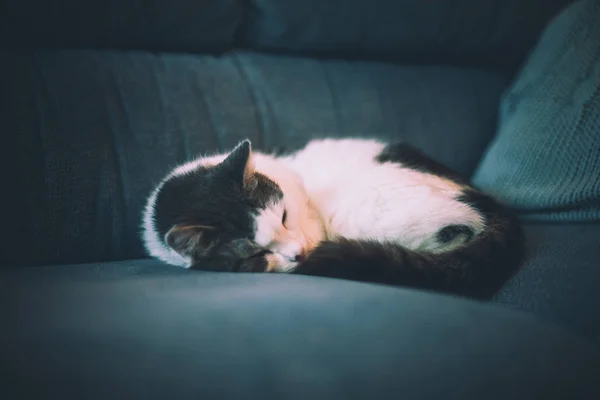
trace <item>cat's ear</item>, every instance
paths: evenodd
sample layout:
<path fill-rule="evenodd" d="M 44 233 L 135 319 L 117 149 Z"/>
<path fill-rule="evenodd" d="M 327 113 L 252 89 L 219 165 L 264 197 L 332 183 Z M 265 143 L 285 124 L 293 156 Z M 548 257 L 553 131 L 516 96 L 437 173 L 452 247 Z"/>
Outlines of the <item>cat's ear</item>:
<path fill-rule="evenodd" d="M 237 145 L 231 152 L 223 162 L 219 165 L 219 169 L 225 174 L 236 182 L 243 185 L 243 187 L 251 189 L 256 185 L 255 169 L 253 160 L 251 142 L 246 139 Z"/>
<path fill-rule="evenodd" d="M 176 252 L 185 257 L 192 256 L 198 253 L 199 248 L 203 246 L 204 237 L 206 231 L 209 227 L 197 225 L 175 225 L 167 232 L 164 238 L 165 243 Z"/>

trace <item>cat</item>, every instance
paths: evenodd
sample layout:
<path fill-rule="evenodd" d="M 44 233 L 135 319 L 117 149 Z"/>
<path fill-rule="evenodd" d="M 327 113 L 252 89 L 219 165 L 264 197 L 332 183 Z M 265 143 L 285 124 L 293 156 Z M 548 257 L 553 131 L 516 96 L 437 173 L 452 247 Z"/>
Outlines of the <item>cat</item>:
<path fill-rule="evenodd" d="M 470 186 L 465 179 L 406 143 L 386 143 L 373 139 L 326 139 L 313 140 L 296 152 L 282 155 L 253 151 L 250 140 L 241 141 L 232 151 L 198 158 L 173 169 L 149 196 L 143 215 L 143 242 L 150 255 L 172 265 L 195 269 L 237 272 L 277 272 L 311 275 L 417 288 L 477 297 L 491 295 L 509 278 L 523 260 L 524 238 L 518 221 L 511 211 L 487 195 Z"/>

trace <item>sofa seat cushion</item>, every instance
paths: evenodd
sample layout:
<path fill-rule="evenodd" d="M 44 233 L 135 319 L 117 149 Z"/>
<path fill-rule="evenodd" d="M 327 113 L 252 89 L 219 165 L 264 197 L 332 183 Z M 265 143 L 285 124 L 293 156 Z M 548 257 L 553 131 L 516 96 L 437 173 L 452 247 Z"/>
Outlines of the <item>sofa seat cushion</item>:
<path fill-rule="evenodd" d="M 87 262 L 139 258 L 145 255 L 138 235 L 142 208 L 151 189 L 172 167 L 202 153 L 229 148 L 248 136 L 258 149 L 279 146 L 298 147 L 313 137 L 366 135 L 393 140 L 406 140 L 466 175 L 474 169 L 495 128 L 498 101 L 509 80 L 503 75 L 480 70 L 439 67 L 415 67 L 373 62 L 345 62 L 244 53 L 230 54 L 220 57 L 133 52 L 41 51 L 16 53 L 6 52 L 0 71 L 2 132 L 6 132 L 0 154 L 12 168 L 3 184 L 8 193 L 3 220 L 12 230 L 0 249 L 0 265 L 11 264 L 31 265 Z"/>
<path fill-rule="evenodd" d="M 502 308 L 424 292 L 322 278 L 268 274 L 205 273 L 161 266 L 153 261 L 129 263 L 54 267 L 36 267 L 0 271 L 0 314 L 3 318 L 0 367 L 4 391 L 14 398 L 35 398 L 88 399 L 122 398 L 137 399 L 259 398 L 264 399 L 417 398 L 424 399 L 457 398 L 505 399 L 522 397 L 523 392 L 534 398 L 600 396 L 600 353 L 592 345 L 560 328 L 537 323 L 534 319 Z"/>
<path fill-rule="evenodd" d="M 594 342 L 600 346 L 600 294 L 598 287 L 600 280 L 600 224 L 529 223 L 524 226 L 528 244 L 528 255 L 523 267 L 493 298 L 494 303 L 528 313 L 532 316 L 569 329 Z M 26 267 L 16 264 L 0 272 L 0 281 L 39 284 L 46 282 L 63 281 L 73 284 L 102 282 L 135 281 L 141 279 L 183 279 L 201 274 L 209 279 L 213 275 L 224 276 L 229 274 L 189 271 L 182 268 L 172 267 L 150 259 L 117 262 L 39 267 Z M 283 282 L 287 279 L 296 280 L 296 276 L 282 276 Z M 233 282 L 245 275 L 233 274 Z M 263 275 L 268 281 L 270 275 Z"/>
<path fill-rule="evenodd" d="M 540 318 L 558 323 L 582 334 L 600 344 L 600 224 L 531 223 L 526 225 L 526 233 L 529 250 L 528 259 L 523 268 L 504 287 L 496 296 L 494 301 L 508 307 L 529 312 Z"/>

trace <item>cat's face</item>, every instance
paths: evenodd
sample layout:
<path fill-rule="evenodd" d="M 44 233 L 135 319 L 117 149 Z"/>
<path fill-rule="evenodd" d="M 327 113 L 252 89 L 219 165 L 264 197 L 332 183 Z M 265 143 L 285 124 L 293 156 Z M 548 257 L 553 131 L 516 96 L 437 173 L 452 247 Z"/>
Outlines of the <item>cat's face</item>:
<path fill-rule="evenodd" d="M 319 215 L 311 205 L 301 180 L 295 173 L 273 160 L 265 173 L 256 170 L 249 140 L 243 141 L 223 161 L 216 163 L 201 163 L 193 168 L 184 168 L 185 172 L 172 174 L 156 193 L 153 202 L 153 227 L 157 237 L 161 242 L 159 247 L 146 244 L 152 254 L 165 261 L 194 268 L 246 272 L 290 272 L 323 238 L 323 226 Z"/>

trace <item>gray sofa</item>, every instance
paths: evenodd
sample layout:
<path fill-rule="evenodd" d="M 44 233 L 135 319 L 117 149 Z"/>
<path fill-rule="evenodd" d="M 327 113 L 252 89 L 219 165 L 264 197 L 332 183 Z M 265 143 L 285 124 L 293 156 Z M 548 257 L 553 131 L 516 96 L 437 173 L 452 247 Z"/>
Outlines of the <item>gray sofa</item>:
<path fill-rule="evenodd" d="M 340 1 L 286 0 L 65 1 L 60 4 L 11 0 L 0 17 L 2 52 L 0 87 L 4 169 L 2 209 L 5 230 L 0 255 L 0 355 L 2 398 L 136 399 L 263 398 L 287 399 L 404 398 L 502 399 L 600 398 L 600 92 L 600 1 L 481 0 L 430 2 L 403 0 Z M 408 142 L 471 180 L 520 212 L 528 242 L 528 257 L 519 272 L 488 302 L 401 288 L 294 275 L 214 273 L 182 270 L 147 258 L 139 238 L 141 210 L 148 192 L 171 167 L 202 152 L 228 148 L 249 136 L 257 148 L 299 147 L 313 137 L 368 136 Z"/>

